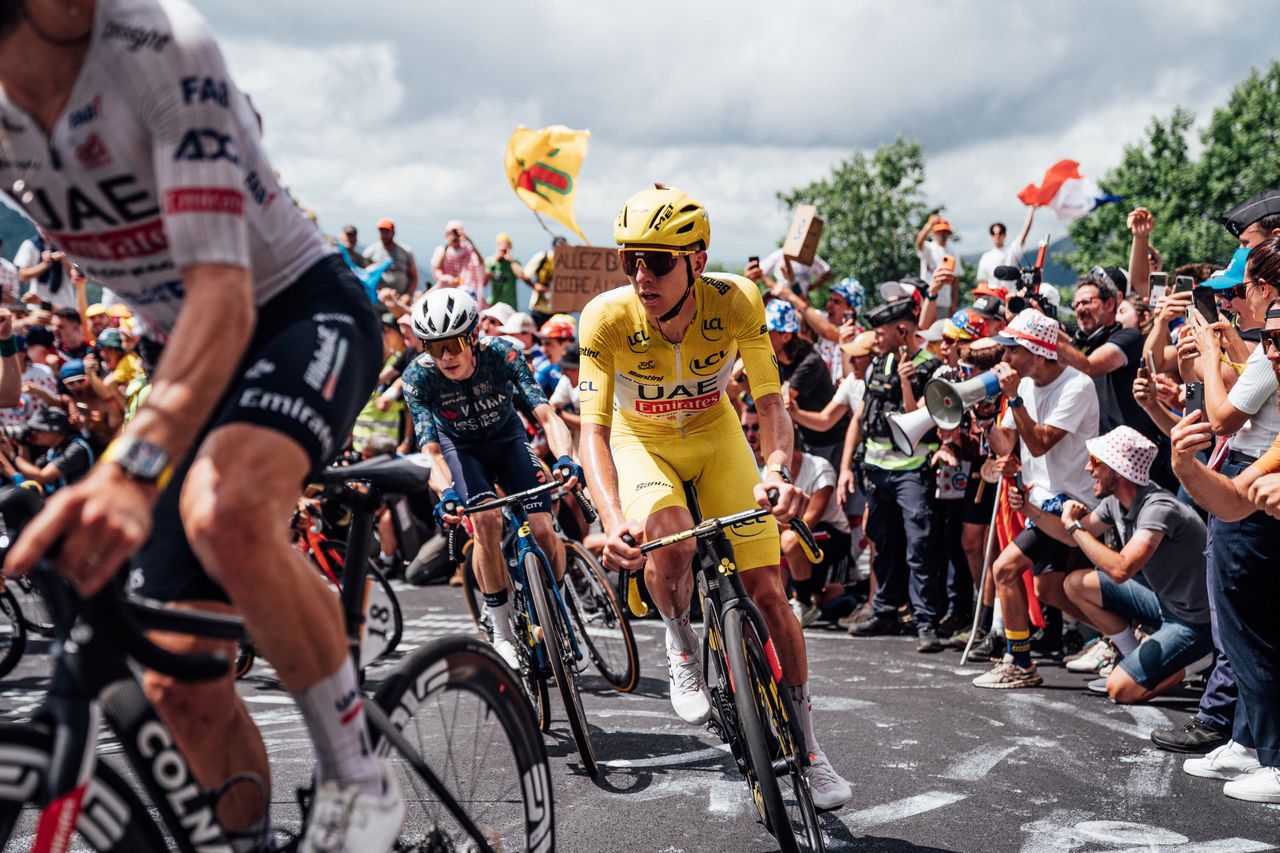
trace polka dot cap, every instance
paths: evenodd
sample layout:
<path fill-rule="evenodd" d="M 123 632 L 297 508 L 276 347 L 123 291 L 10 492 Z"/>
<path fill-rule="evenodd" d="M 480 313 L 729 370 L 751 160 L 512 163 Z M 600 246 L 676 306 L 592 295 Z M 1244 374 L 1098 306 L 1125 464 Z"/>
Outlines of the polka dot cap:
<path fill-rule="evenodd" d="M 1106 434 L 1086 441 L 1087 450 L 1091 455 L 1104 463 L 1126 479 L 1141 487 L 1150 484 L 1149 471 L 1157 452 L 1155 444 L 1131 427 L 1120 426 Z"/>

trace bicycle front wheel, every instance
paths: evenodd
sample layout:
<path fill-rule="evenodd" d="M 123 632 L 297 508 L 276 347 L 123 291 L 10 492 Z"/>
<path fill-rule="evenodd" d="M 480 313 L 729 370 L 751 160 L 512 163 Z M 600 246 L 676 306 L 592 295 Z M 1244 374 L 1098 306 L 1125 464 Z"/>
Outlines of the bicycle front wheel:
<path fill-rule="evenodd" d="M 593 664 L 603 677 L 619 692 L 628 693 L 634 690 L 639 676 L 639 657 L 631 627 L 622 607 L 597 560 L 580 543 L 569 541 L 565 543 L 566 554 L 567 604 L 577 628 L 579 637 L 584 641 Z"/>
<path fill-rule="evenodd" d="M 599 773 L 578 688 L 576 662 L 573 655 L 568 625 L 563 617 L 563 612 L 556 604 L 554 595 L 547 585 L 547 576 L 538 557 L 533 553 L 526 553 L 524 559 L 526 582 L 541 632 L 543 646 L 564 705 L 571 731 L 585 770 L 593 779 Z"/>
<path fill-rule="evenodd" d="M 455 635 L 430 642 L 400 664 L 379 689 L 374 699 L 422 758 L 495 851 L 552 851 L 555 847 L 553 799 L 549 764 L 533 712 L 507 667 L 487 644 Z M 394 767 L 410 809 L 399 849 L 472 849 L 477 839 L 468 834 L 445 805 L 440 794 L 384 739 L 378 740 L 377 750 Z"/>
<path fill-rule="evenodd" d="M 14 668 L 25 652 L 26 640 L 26 627 L 18 604 L 11 590 L 7 586 L 0 595 L 0 678 L 4 677 Z"/>
<path fill-rule="evenodd" d="M 17 602 L 24 621 L 29 631 L 51 638 L 53 634 L 53 620 L 49 605 L 33 581 L 28 577 L 20 577 L 5 586 L 11 589 Z"/>
<path fill-rule="evenodd" d="M 747 778 L 760 816 L 784 853 L 825 850 L 802 762 L 779 691 L 787 689 L 774 675 L 760 637 L 746 611 L 739 607 L 729 610 L 724 619 L 724 641 L 732 677 L 734 702 L 749 764 Z"/>
<path fill-rule="evenodd" d="M 168 850 L 148 810 L 118 774 L 102 761 L 98 761 L 90 778 L 75 827 L 80 840 L 71 844 L 74 849 L 89 849 L 106 853 L 143 853 Z M 0 786 L 0 849 L 31 849 L 41 814 L 34 799 L 50 766 L 53 736 L 43 724 L 25 723 L 21 724 L 0 724 L 0 766 L 4 771 L 4 784 Z"/>

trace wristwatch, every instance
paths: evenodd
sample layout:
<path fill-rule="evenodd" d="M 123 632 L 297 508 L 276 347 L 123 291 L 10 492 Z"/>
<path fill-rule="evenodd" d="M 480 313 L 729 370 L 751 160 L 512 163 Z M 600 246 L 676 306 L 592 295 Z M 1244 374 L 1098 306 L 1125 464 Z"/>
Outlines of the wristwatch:
<path fill-rule="evenodd" d="M 786 484 L 793 484 L 792 475 L 787 465 L 771 464 L 766 467 L 766 473 L 777 473 Z"/>
<path fill-rule="evenodd" d="M 926 294 L 925 298 L 929 301 L 937 301 L 938 297 L 938 294 Z"/>
<path fill-rule="evenodd" d="M 1082 521 L 1078 520 L 1065 529 L 1069 536 L 1074 536 L 1076 532 L 1077 532 L 1085 528 Z"/>
<path fill-rule="evenodd" d="M 156 485 L 160 489 L 164 488 L 172 477 L 173 469 L 168 453 L 159 445 L 142 439 L 122 436 L 112 441 L 103 453 L 102 461 L 115 463 L 130 478 L 143 483 Z"/>
<path fill-rule="evenodd" d="M 1020 396 L 1015 396 L 1008 399 L 1007 403 L 1009 408 L 1019 408 L 1023 406 L 1024 402 Z"/>

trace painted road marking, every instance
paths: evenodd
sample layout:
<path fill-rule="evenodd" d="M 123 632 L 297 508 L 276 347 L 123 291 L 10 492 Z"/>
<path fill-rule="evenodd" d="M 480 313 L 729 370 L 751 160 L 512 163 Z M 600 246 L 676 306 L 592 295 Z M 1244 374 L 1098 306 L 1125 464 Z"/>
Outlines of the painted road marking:
<path fill-rule="evenodd" d="M 621 769 L 634 769 L 650 767 L 670 767 L 701 762 L 711 758 L 720 758 L 731 749 L 727 744 L 717 746 L 691 752 L 687 752 L 641 759 L 616 759 L 597 762 L 601 765 Z"/>
<path fill-rule="evenodd" d="M 1150 730 L 1139 726 L 1125 723 L 1102 714 L 1084 710 L 1068 703 L 1051 700 L 1041 695 L 1007 690 L 1007 700 L 1029 704 L 1066 714 L 1078 719 L 1085 720 L 1113 731 L 1143 740 L 1149 740 Z"/>
<path fill-rule="evenodd" d="M 860 833 L 870 828 L 904 819 L 956 803 L 967 798 L 965 794 L 937 791 L 905 798 L 851 813 L 840 813 L 836 815 L 852 833 Z"/>
<path fill-rule="evenodd" d="M 1017 745 L 1004 745 L 998 742 L 983 745 L 962 755 L 939 775 L 943 778 L 961 781 L 978 781 L 985 777 L 998 763 L 1018 749 Z"/>

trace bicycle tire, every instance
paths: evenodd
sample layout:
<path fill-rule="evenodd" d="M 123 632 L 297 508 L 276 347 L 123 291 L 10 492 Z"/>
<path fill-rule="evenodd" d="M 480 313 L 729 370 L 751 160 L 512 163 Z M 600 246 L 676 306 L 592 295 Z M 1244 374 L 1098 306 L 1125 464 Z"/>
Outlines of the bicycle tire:
<path fill-rule="evenodd" d="M 533 711 L 506 666 L 488 644 L 466 637 L 452 636 L 431 641 L 406 658 L 381 685 L 374 699 L 487 837 L 494 849 L 546 853 L 555 849 L 554 807 L 549 762 Z M 471 841 L 444 808 L 437 795 L 407 762 L 392 761 L 407 801 L 427 815 L 431 827 L 463 836 L 455 841 Z M 497 796 L 485 801 L 474 779 L 461 778 L 467 769 L 489 771 L 489 781 L 502 786 Z M 483 743 L 467 743 L 468 733 L 494 721 L 498 726 Z M 394 757 L 394 748 L 374 730 L 375 746 L 383 758 Z M 509 756 L 498 743 L 500 758 L 493 756 L 495 742 L 500 739 L 511 748 Z M 426 826 L 413 826 L 409 834 L 425 833 Z M 446 848 L 468 849 L 463 843 Z"/>
<path fill-rule="evenodd" d="M 524 558 L 526 584 L 541 631 L 541 640 L 564 705 L 571 732 L 587 775 L 594 779 L 598 774 L 598 766 L 595 757 L 577 683 L 577 669 L 574 661 L 569 658 L 571 654 L 568 633 L 571 629 L 562 617 L 562 612 L 555 604 L 553 595 L 547 587 L 541 559 L 534 553 L 526 552 Z"/>
<path fill-rule="evenodd" d="M 256 660 L 256 649 L 250 641 L 246 640 L 238 643 L 237 654 L 233 669 L 234 678 L 239 680 L 248 676 Z"/>
<path fill-rule="evenodd" d="M 628 619 L 612 587 L 596 559 L 576 541 L 565 541 L 568 598 L 566 602 L 578 630 L 578 636 L 584 641 L 593 664 L 602 677 L 618 692 L 631 693 L 638 683 L 640 661 L 633 633 Z M 579 590 L 579 580 L 584 588 Z"/>
<path fill-rule="evenodd" d="M 25 652 L 27 636 L 27 627 L 16 599 L 7 585 L 0 595 L 0 679 L 12 671 Z"/>
<path fill-rule="evenodd" d="M 22 577 L 12 581 L 12 588 L 28 631 L 49 638 L 53 637 L 54 626 L 49 606 L 43 596 L 30 578 Z"/>
<path fill-rule="evenodd" d="M 91 849 L 105 853 L 143 853 L 168 850 L 166 844 L 146 806 L 116 771 L 102 761 L 97 761 L 76 822 L 76 833 Z M 30 849 L 41 812 L 33 799 L 51 760 L 52 737 L 47 727 L 39 723 L 6 724 L 0 724 L 0 767 L 5 768 L 5 784 L 0 786 L 0 849 Z"/>
<path fill-rule="evenodd" d="M 390 618 L 390 626 L 385 647 L 377 659 L 383 658 L 394 652 L 403 636 L 403 615 L 398 598 L 387 579 L 371 558 L 366 563 L 366 572 L 389 601 L 391 611 Z M 319 547 L 325 552 L 325 557 L 335 569 L 335 574 L 340 581 L 346 558 L 345 543 L 326 538 Z M 317 570 L 324 576 L 324 572 L 317 566 Z"/>
<path fill-rule="evenodd" d="M 748 782 L 760 816 L 784 853 L 825 850 L 815 809 L 797 756 L 789 722 L 784 718 L 770 666 L 755 626 L 744 609 L 735 606 L 724 617 L 724 640 L 734 687 L 734 701 L 749 763 Z M 784 797 L 774 759 L 783 763 L 786 774 L 793 782 L 789 798 Z"/>
<path fill-rule="evenodd" d="M 549 732 L 551 720 L 549 688 L 545 679 L 538 676 L 536 663 L 532 650 L 533 644 L 528 635 L 528 622 L 521 617 L 521 605 L 516 606 L 516 632 L 519 642 L 516 643 L 521 662 L 519 677 L 522 687 L 536 714 L 539 731 Z M 480 635 L 491 646 L 494 639 L 492 621 L 484 602 L 484 597 L 474 573 L 470 561 L 475 549 L 467 548 L 464 560 L 463 578 L 464 596 L 471 617 Z"/>

